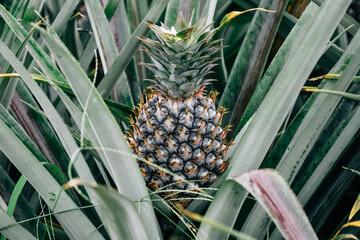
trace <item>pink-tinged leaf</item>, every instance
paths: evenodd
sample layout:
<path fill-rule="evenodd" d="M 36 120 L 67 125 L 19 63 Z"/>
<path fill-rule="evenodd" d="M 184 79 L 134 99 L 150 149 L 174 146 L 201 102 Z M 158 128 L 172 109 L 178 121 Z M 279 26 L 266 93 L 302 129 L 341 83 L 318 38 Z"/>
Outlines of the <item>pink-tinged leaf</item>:
<path fill-rule="evenodd" d="M 238 176 L 233 179 L 251 193 L 265 210 L 277 227 L 285 239 L 303 239 L 305 240 L 318 239 L 309 221 L 304 212 L 302 207 L 284 179 L 276 171 L 269 169 L 265 169 L 263 170 L 254 170 Z"/>

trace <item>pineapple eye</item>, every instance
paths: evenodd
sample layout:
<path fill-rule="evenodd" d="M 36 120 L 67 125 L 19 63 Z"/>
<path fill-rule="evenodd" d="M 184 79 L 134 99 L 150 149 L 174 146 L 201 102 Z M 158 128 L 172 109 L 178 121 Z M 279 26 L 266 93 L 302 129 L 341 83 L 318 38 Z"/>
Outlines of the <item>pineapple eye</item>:
<path fill-rule="evenodd" d="M 191 153 L 192 151 L 192 149 L 188 144 L 184 143 L 178 148 L 178 153 L 181 155 L 185 155 Z"/>
<path fill-rule="evenodd" d="M 214 164 L 215 166 L 215 162 L 216 156 L 215 158 L 214 154 L 210 153 L 206 156 L 205 165 L 205 166 L 209 168 L 211 170 L 215 167 Z"/>
<path fill-rule="evenodd" d="M 155 189 L 156 189 L 160 188 L 164 186 L 164 182 L 159 178 L 157 176 L 153 176 L 153 177 L 149 183 L 150 184 L 148 184 L 150 188 Z"/>
<path fill-rule="evenodd" d="M 220 142 L 216 140 L 213 140 L 212 150 L 215 151 L 219 150 L 220 146 Z"/>
<path fill-rule="evenodd" d="M 162 114 L 165 115 L 169 113 L 169 111 L 167 107 L 163 106 L 161 106 L 161 110 L 160 108 Z"/>
<path fill-rule="evenodd" d="M 195 110 L 195 116 L 202 116 L 203 110 L 204 112 L 204 107 L 202 105 L 198 105 L 197 108 L 196 106 L 194 112 Z"/>
<path fill-rule="evenodd" d="M 191 178 L 195 177 L 199 167 L 195 164 L 189 161 L 185 164 L 185 165 L 183 169 L 184 173 L 190 178 Z"/>
<path fill-rule="evenodd" d="M 179 143 L 179 142 L 176 138 L 172 137 L 171 138 L 167 138 L 165 141 L 165 145 L 164 143 L 165 147 L 167 147 L 170 151 L 171 152 L 175 152 L 177 147 L 178 147 Z"/>
<path fill-rule="evenodd" d="M 195 128 L 196 129 L 200 127 L 202 122 L 200 118 L 196 118 L 193 123 L 193 128 Z"/>
<path fill-rule="evenodd" d="M 200 169 L 197 175 L 197 179 L 202 181 L 206 181 L 207 179 L 207 175 L 208 177 L 209 171 L 205 168 L 200 168 Z"/>
<path fill-rule="evenodd" d="M 209 120 L 213 120 L 214 119 L 216 115 L 216 110 L 215 112 L 214 108 L 209 108 L 208 111 L 208 115 L 207 113 L 208 119 Z"/>
<path fill-rule="evenodd" d="M 203 142 L 202 142 L 201 146 L 203 149 L 207 149 L 211 144 L 212 140 L 209 138 L 204 138 Z"/>
<path fill-rule="evenodd" d="M 200 149 L 196 149 L 193 154 L 192 156 L 192 160 L 198 164 L 201 165 L 203 164 L 205 158 L 205 154 L 204 151 L 203 151 Z"/>
<path fill-rule="evenodd" d="M 169 160 L 168 165 L 170 167 L 173 172 L 178 171 L 182 169 L 184 164 L 184 160 L 176 155 L 175 153 L 174 156 L 173 154 Z"/>
<path fill-rule="evenodd" d="M 150 135 L 146 138 L 146 140 L 149 146 L 150 144 L 152 147 L 152 149 L 155 145 L 156 147 L 156 142 L 154 138 Z"/>
<path fill-rule="evenodd" d="M 155 115 L 153 114 L 155 113 L 157 108 L 156 105 L 149 105 L 151 106 L 146 109 L 147 114 L 151 115 Z"/>
<path fill-rule="evenodd" d="M 196 132 L 192 132 L 190 135 L 189 139 L 190 143 L 194 143 L 196 141 L 197 137 L 198 134 Z"/>
<path fill-rule="evenodd" d="M 169 154 L 168 150 L 166 150 L 164 146 L 159 146 L 157 150 L 156 149 L 157 159 L 158 157 L 159 161 L 164 162 L 166 162 L 167 157 L 168 159 Z"/>
<path fill-rule="evenodd" d="M 157 129 L 157 133 L 158 132 L 160 136 L 166 136 L 167 134 L 166 130 L 162 127 L 158 127 Z"/>
<path fill-rule="evenodd" d="M 152 126 L 159 126 L 159 122 L 154 116 L 150 118 L 149 121 Z"/>
<path fill-rule="evenodd" d="M 215 125 L 211 123 L 208 123 L 206 126 L 206 134 L 212 134 L 213 133 L 215 129 Z"/>

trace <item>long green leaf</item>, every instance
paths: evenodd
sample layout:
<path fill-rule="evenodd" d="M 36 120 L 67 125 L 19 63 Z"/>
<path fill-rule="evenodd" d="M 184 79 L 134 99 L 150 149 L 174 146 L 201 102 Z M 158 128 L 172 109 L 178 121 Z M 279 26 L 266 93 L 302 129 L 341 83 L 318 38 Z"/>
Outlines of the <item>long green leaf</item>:
<path fill-rule="evenodd" d="M 62 119 L 53 107 L 45 95 L 33 81 L 29 81 L 23 78 L 26 82 L 29 88 L 33 91 L 34 95 L 38 98 L 38 102 L 42 103 L 42 107 L 52 123 L 63 144 L 64 145 L 69 157 L 73 156 L 78 151 L 78 147 L 73 138 L 70 132 L 67 128 Z M 42 68 L 45 73 L 52 79 L 54 79 L 59 83 L 66 82 L 64 76 L 62 75 L 48 56 L 33 39 L 30 39 L 30 46 L 26 46 L 37 62 Z M 93 181 L 93 177 L 88 168 L 86 163 L 81 154 L 77 156 L 77 160 L 74 165 L 81 177 L 85 180 L 89 181 Z M 6 19 L 8 23 L 15 33 L 17 33 L 20 39 L 25 35 L 26 37 L 25 31 L 9 13 L 0 6 L 0 14 Z"/>
<path fill-rule="evenodd" d="M 280 174 L 272 170 L 255 170 L 241 175 L 234 178 L 234 180 L 245 188 L 255 197 L 257 201 L 264 209 L 273 221 L 285 239 L 308 239 L 306 240 L 318 239 L 306 215 L 296 197 Z"/>
<path fill-rule="evenodd" d="M 166 26 L 174 26 L 175 23 L 179 13 L 180 1 L 178 0 L 170 0 L 166 9 L 165 20 L 164 22 Z"/>
<path fill-rule="evenodd" d="M 249 111 L 249 114 L 244 116 L 243 119 L 244 124 L 234 142 L 233 146 L 229 148 L 226 156 L 233 160 L 236 156 L 235 153 L 241 143 L 245 133 L 249 127 L 250 124 L 255 118 L 250 118 L 257 109 L 272 84 L 274 79 L 280 72 L 286 60 L 297 44 L 302 38 L 306 28 L 312 21 L 318 8 L 315 4 L 310 4 L 306 11 L 303 13 L 302 17 L 298 22 L 284 43 L 282 47 L 269 67 L 268 71 L 260 82 L 258 87 L 252 100 L 250 103 L 254 102 L 253 107 L 248 107 Z M 240 195 L 225 184 L 220 190 L 224 192 L 224 199 L 222 200 L 213 201 L 211 208 L 207 211 L 207 216 L 213 216 L 213 219 L 222 219 L 220 221 L 233 226 L 237 215 L 240 210 L 239 207 L 237 209 L 233 208 L 231 212 L 227 214 L 224 214 L 218 210 L 223 209 L 223 204 L 229 199 L 236 199 L 246 197 L 246 192 Z M 244 201 L 237 201 L 235 206 L 241 206 Z M 205 229 L 204 232 L 209 231 L 204 225 L 199 229 Z M 230 169 L 229 167 L 225 173 L 227 175 Z M 243 161 L 248 161 L 246 157 Z M 214 239 L 219 236 L 215 235 Z M 227 193 L 227 198 L 225 195 Z"/>
<path fill-rule="evenodd" d="M 311 92 L 322 93 L 336 95 L 345 98 L 355 101 L 360 102 L 360 95 L 358 94 L 354 94 L 346 92 L 334 90 L 325 89 L 321 89 L 314 87 L 305 87 L 304 86 L 303 91 L 307 92 Z"/>
<path fill-rule="evenodd" d="M 287 2 L 287 0 L 264 0 L 260 3 L 259 8 L 276 11 L 275 13 L 257 11 L 251 23 L 246 35 L 243 43 L 238 53 L 220 101 L 219 105 L 228 109 L 228 113 L 224 115 L 223 123 L 229 124 L 235 127 L 238 125 L 248 103 L 254 91 L 258 81 L 261 77 L 263 70 L 265 66 L 267 57 L 269 53 L 279 25 Z"/>
<path fill-rule="evenodd" d="M 100 1 L 94 0 L 85 0 L 85 5 L 88 13 L 92 28 L 98 48 L 103 66 L 104 72 L 106 73 L 108 69 L 116 58 L 118 52 L 113 35 L 112 35 L 109 24 L 106 17 Z"/>
<path fill-rule="evenodd" d="M 5 79 L 1 82 L 0 86 L 1 92 L 0 90 L 1 104 L 7 109 L 9 107 L 15 91 L 17 83 L 17 80 L 13 80 L 13 81 L 9 78 Z M 23 51 L 28 41 L 33 34 L 35 29 L 35 27 L 33 27 L 29 32 L 26 37 L 21 43 L 19 47 L 16 52 L 16 56 L 19 57 Z M 9 72 L 13 71 L 14 70 L 10 67 L 4 71 Z M 40 25 L 40 22 L 36 23 Z"/>
<path fill-rule="evenodd" d="M 24 186 L 27 181 L 25 177 L 23 176 L 21 176 L 15 186 L 12 194 L 8 205 L 7 214 L 10 216 L 12 216 L 15 210 L 15 208 L 17 204 L 19 196 L 20 195 L 22 190 Z"/>
<path fill-rule="evenodd" d="M 98 203 L 104 214 L 104 224 L 112 240 L 113 239 L 125 239 L 123 240 L 132 239 L 145 240 L 149 239 L 146 233 L 143 222 L 141 220 L 136 209 L 134 202 L 112 189 L 97 185 L 84 182 L 82 180 L 74 179 L 73 182 L 69 182 L 67 185 L 70 187 L 79 185 L 86 185 L 90 187 L 91 191 L 93 191 Z"/>
<path fill-rule="evenodd" d="M 318 151 L 319 153 L 314 160 L 314 162 L 318 162 L 319 164 L 315 169 L 298 195 L 299 200 L 302 204 L 306 204 L 307 202 L 320 184 L 324 176 L 329 172 L 336 162 L 344 150 L 360 128 L 360 108 L 358 107 L 354 114 L 350 116 L 346 119 L 343 122 L 338 128 L 334 130 L 333 136 L 329 137 L 329 142 L 321 149 Z M 315 168 L 312 164 L 308 168 Z M 318 161 L 321 159 L 321 162 Z"/>
<path fill-rule="evenodd" d="M 94 35 L 91 35 L 83 52 L 79 60 L 80 64 L 85 71 L 87 70 L 94 56 L 94 51 L 96 48 L 96 43 Z M 107 19 L 109 22 L 112 18 L 120 1 L 121 0 L 110 0 L 106 6 L 104 10 Z"/>
<path fill-rule="evenodd" d="M 38 160 L 32 153 L 15 135 L 9 127 L 1 120 L 1 132 L 2 130 L 5 141 L 1 141 L 0 146 L 2 150 L 17 168 L 28 180 L 44 199 L 47 204 L 54 210 L 58 210 L 60 211 L 75 207 L 75 205 L 65 193 L 61 189 L 61 188 L 54 178 L 48 173 Z M 92 231 L 94 237 L 101 237 L 92 224 L 79 210 L 65 215 L 59 215 L 57 216 L 67 230 L 70 235 L 78 236 L 78 234 L 89 235 L 89 237 Z M 0 41 L 0 52 L 4 55 L 14 68 L 22 77 L 27 83 L 29 87 L 34 89 L 37 93 L 38 100 L 45 100 L 47 98 L 37 85 L 31 84 L 34 83 L 31 76 L 28 72 L 7 47 Z M 49 192 L 55 194 L 59 199 L 56 205 Z M 46 109 L 52 109 L 51 102 L 44 102 Z M 25 163 L 21 159 L 29 159 Z M 78 231 L 78 227 L 83 228 L 82 231 Z M 79 219 L 84 222 L 80 224 Z M 10 139 L 5 139 L 6 135 Z M 46 184 L 43 184 L 45 179 Z M 46 104 L 50 104 L 47 107 Z M 57 114 L 55 111 L 55 117 Z"/>
<path fill-rule="evenodd" d="M 53 127 L 61 141 L 69 158 L 73 161 L 73 165 L 77 171 L 80 177 L 87 181 L 94 181 L 94 178 L 82 154 L 79 154 L 79 148 L 78 146 L 73 138 L 71 133 L 63 121 L 61 117 L 55 109 L 49 100 L 40 88 L 33 80 L 26 78 L 19 72 L 21 77 L 25 82 L 28 87 L 32 92 L 48 117 Z M 33 56 L 40 66 L 43 66 L 43 70 L 52 78 L 54 78 L 59 82 L 65 82 L 65 80 L 61 73 L 57 70 L 54 64 L 35 41 L 31 40 L 32 42 L 28 48 L 29 51 Z M 14 22 L 14 19 L 5 11 L 1 11 L 2 14 L 7 17 L 9 23 L 12 23 L 11 28 L 21 36 L 21 35 L 25 30 L 20 26 Z M 68 170 L 71 172 L 71 169 Z M 25 74 L 29 74 L 28 72 Z"/>
<path fill-rule="evenodd" d="M 217 4 L 218 0 L 210 0 L 206 1 L 201 12 L 201 18 L 206 17 L 207 17 L 206 22 L 206 24 L 209 24 L 213 22 L 214 21 L 214 17 Z"/>
<path fill-rule="evenodd" d="M 30 54 L 35 58 L 44 58 L 44 61 L 39 61 L 38 63 L 42 70 L 47 73 L 51 73 L 50 77 L 59 81 L 62 82 L 66 83 L 66 81 L 62 74 L 61 74 L 53 63 L 50 57 L 46 54 L 44 50 L 42 50 L 39 44 L 31 37 L 29 40 L 29 44 L 26 46 Z M 11 29 L 12 29 L 19 39 L 19 40 L 24 41 L 27 35 L 27 32 L 15 18 L 1 5 L 0 6 L 0 14 L 2 17 L 6 22 Z"/>
<path fill-rule="evenodd" d="M 120 1 L 119 5 L 114 17 L 110 23 L 114 33 L 117 37 L 116 38 L 117 45 L 121 51 L 122 49 L 131 36 L 130 26 L 127 15 L 124 1 Z M 140 84 L 142 80 L 139 75 L 140 70 L 144 71 L 146 69 L 142 66 L 137 65 L 137 62 L 144 62 L 143 57 L 143 51 L 138 51 L 132 59 L 128 66 L 126 70 L 131 93 L 134 104 L 139 102 L 139 96 L 141 95 L 141 91 Z M 119 81 L 115 86 L 114 91 L 114 95 L 121 98 L 121 88 L 123 88 Z M 146 9 L 145 4 L 141 4 L 141 9 Z"/>
<path fill-rule="evenodd" d="M 23 24 L 28 24 L 32 22 L 35 22 L 37 18 L 35 11 L 40 12 L 42 8 L 44 5 L 44 1 L 42 0 L 29 0 L 27 6 L 26 10 L 23 17 Z"/>
<path fill-rule="evenodd" d="M 314 194 L 316 190 L 320 185 L 324 178 L 331 170 L 337 162 L 346 147 L 347 147 L 354 137 L 356 133 L 360 128 L 360 108 L 357 106 L 357 110 L 340 124 L 337 129 L 335 129 L 332 135 L 321 149 L 318 150 L 316 155 L 308 167 L 304 175 L 308 175 L 311 171 L 310 179 L 305 179 L 306 183 L 304 185 L 304 181 L 300 181 L 295 185 L 294 189 L 302 188 L 298 195 L 298 198 L 301 204 L 305 205 L 309 201 L 310 197 Z M 271 236 L 272 239 L 277 239 L 279 235 L 277 231 L 274 231 Z"/>
<path fill-rule="evenodd" d="M 283 139 L 279 142 L 272 155 L 268 158 L 280 159 L 276 169 L 287 181 L 291 185 L 296 175 L 315 143 L 328 120 L 342 98 L 337 96 L 324 94 L 318 94 L 310 98 L 298 115 L 297 119 L 291 124 L 282 136 Z M 360 66 L 360 31 L 349 46 L 347 50 L 334 68 L 332 72 L 335 73 L 343 74 L 341 78 L 337 81 L 333 81 L 323 82 L 322 87 L 330 88 L 334 90 L 346 90 L 351 83 Z M 264 227 L 267 218 L 265 212 L 258 206 L 253 209 L 253 212 L 243 228 L 243 231 L 258 237 L 265 234 Z M 347 144 L 350 140 L 346 142 L 342 139 L 343 144 Z M 307 191 L 308 195 L 314 192 L 315 187 L 312 192 Z M 340 151 L 337 156 L 343 151 Z"/>
<path fill-rule="evenodd" d="M 36 238 L 28 231 L 20 225 L 15 225 L 11 227 L 7 228 L 3 228 L 6 226 L 15 224 L 16 222 L 14 219 L 9 216 L 0 208 L 0 232 L 10 239 L 21 239 L 36 240 Z"/>
<path fill-rule="evenodd" d="M 69 20 L 73 12 L 76 8 L 79 2 L 79 0 L 67 0 L 61 8 L 60 12 L 57 15 L 52 25 L 55 31 L 56 31 L 60 36 L 65 29 L 64 26 Z"/>
<path fill-rule="evenodd" d="M 85 3 L 91 24 L 93 32 L 95 38 L 105 74 L 107 73 L 109 67 L 112 65 L 118 54 L 118 50 L 108 22 L 100 1 L 96 0 L 85 0 Z M 128 81 L 125 73 L 122 73 L 119 78 L 119 83 L 122 87 L 117 90 L 119 91 L 118 96 L 120 96 L 120 102 L 133 107 L 133 103 L 130 89 Z"/>
<path fill-rule="evenodd" d="M 49 33 L 42 29 L 40 29 L 41 34 L 49 48 L 54 55 L 61 69 L 65 75 L 84 111 L 95 135 L 96 139 L 91 139 L 93 143 L 98 143 L 99 151 L 103 152 L 106 159 L 102 159 L 114 178 L 114 181 L 120 193 L 137 202 L 147 198 L 147 190 L 144 181 L 137 164 L 131 153 L 127 143 L 117 123 L 106 106 L 102 98 L 96 90 L 78 63 L 68 51 L 61 41 L 51 29 Z M 139 206 L 143 219 L 148 223 L 147 228 L 149 236 L 159 237 L 159 230 L 153 209 L 150 203 L 146 202 L 139 202 Z"/>
<path fill-rule="evenodd" d="M 101 81 L 98 87 L 99 94 L 104 97 L 108 97 L 115 84 L 125 69 L 140 44 L 140 40 L 137 37 L 144 35 L 144 36 L 148 33 L 150 29 L 146 26 L 144 22 L 141 22 L 123 48 L 116 58 L 114 62 L 105 76 Z M 158 0 L 155 4 L 151 9 L 144 19 L 152 22 L 156 22 L 165 8 L 169 0 Z"/>
<path fill-rule="evenodd" d="M 347 0 L 347 2 L 336 3 L 328 1 L 322 5 L 315 18 L 307 28 L 296 49 L 293 50 L 288 60 L 284 65 L 262 103 L 259 107 L 241 141 L 236 147 L 234 157 L 231 162 L 228 178 L 231 178 L 247 171 L 258 168 L 263 160 L 277 133 L 277 132 L 296 100 L 298 93 L 322 54 L 324 49 L 337 25 L 340 22 L 342 14 L 338 13 L 345 13 L 346 5 L 351 2 Z M 221 217 L 220 212 L 222 208 L 211 209 L 218 204 L 218 194 L 216 194 L 214 200 L 210 206 L 212 216 L 204 216 L 206 217 L 219 220 L 219 217 L 227 221 L 234 221 L 241 206 L 234 206 L 233 214 Z M 214 238 L 219 237 L 216 231 L 211 230 L 205 225 L 201 225 L 200 230 L 211 233 Z M 225 200 L 222 206 L 228 206 Z"/>
<path fill-rule="evenodd" d="M 26 219 L 33 218 L 37 216 L 33 208 L 25 197 L 23 193 L 20 193 L 17 202 L 18 207 L 16 207 L 14 214 L 14 219 L 18 221 L 20 221 Z M 1 197 L 0 201 L 4 200 L 5 202 L 9 200 L 10 199 L 15 187 L 15 184 L 11 178 L 5 170 L 0 166 L 0 193 Z M 22 223 L 22 226 L 27 229 L 33 234 L 35 233 L 36 225 L 36 223 L 31 221 L 27 221 Z M 41 232 L 43 226 L 39 226 Z"/>

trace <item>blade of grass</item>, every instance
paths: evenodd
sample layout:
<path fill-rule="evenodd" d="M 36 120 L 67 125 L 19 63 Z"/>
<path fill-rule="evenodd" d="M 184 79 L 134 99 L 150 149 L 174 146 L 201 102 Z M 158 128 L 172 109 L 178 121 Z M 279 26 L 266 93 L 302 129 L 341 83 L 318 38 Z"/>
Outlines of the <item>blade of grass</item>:
<path fill-rule="evenodd" d="M 284 65 L 262 103 L 255 114 L 248 128 L 240 142 L 236 147 L 234 157 L 230 162 L 228 178 L 231 178 L 247 171 L 259 168 L 281 125 L 285 119 L 296 100 L 297 96 L 306 80 L 323 52 L 322 51 L 328 42 L 339 21 L 340 22 L 342 15 L 338 13 L 345 13 L 347 5 L 350 1 L 346 0 L 346 2 L 336 3 L 328 1 L 323 4 L 311 24 L 307 27 L 303 36 L 299 41 L 299 45 L 291 52 L 289 59 Z M 220 212 L 224 208 L 220 206 L 227 206 L 226 201 L 222 202 L 216 199 L 220 196 L 216 193 L 214 201 L 211 204 L 205 217 L 218 220 L 234 223 L 241 205 L 234 206 L 234 210 L 231 215 L 223 216 Z M 211 237 L 215 239 L 219 238 L 221 234 L 202 223 L 200 229 L 205 232 L 209 232 Z M 226 199 L 232 198 L 230 194 Z"/>
<path fill-rule="evenodd" d="M 8 206 L 6 212 L 10 217 L 12 217 L 14 213 L 16 205 L 17 205 L 18 199 L 24 186 L 27 181 L 25 177 L 22 175 L 19 179 L 15 186 L 10 198 Z M 5 235 L 1 235 L 1 240 L 5 240 L 6 239 Z"/>
<path fill-rule="evenodd" d="M 19 195 L 20 195 L 22 190 L 24 186 L 27 181 L 25 177 L 22 175 L 19 179 L 15 186 L 9 201 L 8 207 L 6 212 L 9 216 L 13 216 L 17 202 L 18 202 Z"/>
<path fill-rule="evenodd" d="M 210 225 L 215 228 L 227 233 L 228 233 L 233 237 L 237 239 L 244 240 L 255 240 L 254 238 L 249 235 L 236 231 L 231 229 L 227 226 L 212 220 L 207 219 L 202 216 L 199 214 L 191 212 L 185 209 L 179 204 L 177 206 L 178 208 L 183 214 L 192 219 L 199 222 L 204 222 Z"/>
<path fill-rule="evenodd" d="M 95 135 L 97 139 L 91 139 L 93 143 L 96 142 L 99 144 L 99 150 L 107 157 L 103 160 L 113 177 L 119 192 L 137 202 L 147 198 L 147 191 L 143 177 L 140 172 L 137 164 L 131 153 L 127 143 L 117 123 L 104 103 L 101 97 L 75 59 L 71 56 L 66 48 L 61 41 L 50 28 L 48 33 L 44 29 L 39 29 L 43 38 L 47 45 L 54 55 L 60 67 L 67 78 L 78 100 L 82 106 Z M 153 209 L 150 203 L 144 202 L 139 202 L 139 207 L 143 212 L 142 217 L 147 224 L 146 226 L 149 236 L 159 237 L 159 230 Z"/>
<path fill-rule="evenodd" d="M 26 1 L 18 0 L 14 0 L 13 3 L 12 7 L 10 9 L 11 14 L 16 18 L 22 18 L 22 14 L 24 10 L 24 4 L 25 6 L 27 2 Z M 6 41 L 8 35 L 10 32 L 11 34 L 10 29 L 5 23 L 3 29 L 1 29 L 1 39 L 4 41 Z"/>
<path fill-rule="evenodd" d="M 0 225 L 1 233 L 5 235 L 7 238 L 12 239 L 23 239 L 36 240 L 36 239 L 31 233 L 21 226 L 21 225 L 18 224 L 17 225 L 15 220 L 9 216 L 0 208 Z M 15 224 L 14 226 L 7 228 L 3 229 L 4 226 Z"/>
<path fill-rule="evenodd" d="M 336 95 L 345 98 L 356 101 L 360 102 L 360 95 L 356 94 L 349 93 L 340 91 L 336 91 L 327 89 L 319 89 L 315 87 L 303 87 L 303 89 L 302 90 L 306 92 L 311 92 L 324 93 Z"/>
<path fill-rule="evenodd" d="M 211 203 L 209 208 L 206 212 L 205 217 L 210 220 L 215 220 L 218 222 L 230 227 L 231 228 L 235 221 L 228 216 L 233 216 L 236 207 L 242 204 L 247 194 L 247 191 L 239 186 L 235 181 L 231 180 L 226 180 L 221 186 L 215 195 L 217 199 Z M 207 239 L 211 240 L 228 239 L 229 234 L 216 229 L 209 225 L 205 223 L 201 223 L 200 227 L 197 235 L 198 239 Z M 215 209 L 215 207 L 221 208 L 221 214 L 218 215 L 218 210 Z M 228 207 L 224 207 L 223 208 L 225 201 Z M 212 217 L 215 215 L 217 217 Z"/>
<path fill-rule="evenodd" d="M 114 61 L 114 62 L 107 73 L 101 81 L 98 87 L 99 94 L 104 97 L 108 97 L 119 77 L 123 72 L 140 44 L 140 40 L 136 38 L 143 35 L 145 36 L 150 30 L 145 24 L 144 22 L 141 22 L 123 48 Z M 169 0 L 158 0 L 151 9 L 144 19 L 152 22 L 156 22 L 165 8 Z"/>
<path fill-rule="evenodd" d="M 32 218 L 37 216 L 34 210 L 34 206 L 30 205 L 24 194 L 28 194 L 31 192 L 27 189 L 24 189 L 24 192 L 19 195 L 17 206 L 14 213 L 14 220 L 19 221 L 26 219 Z M 5 170 L 0 166 L 0 193 L 1 197 L 0 201 L 4 200 L 4 206 L 0 203 L 1 208 L 6 209 L 6 202 L 10 202 L 11 195 L 15 188 L 15 184 L 11 178 Z M 29 230 L 32 234 L 36 234 L 35 228 L 36 230 L 36 223 L 28 221 L 28 222 L 21 223 L 23 227 Z M 40 231 L 42 228 L 40 225 Z"/>
<path fill-rule="evenodd" d="M 357 109 L 353 114 L 343 121 L 343 122 L 334 132 L 324 147 L 318 151 L 320 153 L 314 158 L 314 163 L 310 164 L 309 169 L 313 171 L 310 178 L 306 182 L 306 183 L 298 195 L 299 200 L 302 204 L 306 204 L 309 199 L 321 182 L 323 177 L 329 172 L 336 162 L 343 151 L 359 129 L 360 127 L 360 109 L 358 106 Z M 297 189 L 305 183 L 299 182 L 293 187 Z M 316 163 L 319 165 L 316 167 Z M 323 159 L 320 161 L 318 160 Z"/>

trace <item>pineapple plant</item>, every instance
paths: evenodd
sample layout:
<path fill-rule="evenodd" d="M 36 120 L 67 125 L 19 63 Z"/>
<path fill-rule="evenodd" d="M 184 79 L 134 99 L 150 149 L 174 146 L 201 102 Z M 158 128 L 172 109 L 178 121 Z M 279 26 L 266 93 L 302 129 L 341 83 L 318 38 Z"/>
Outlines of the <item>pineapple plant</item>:
<path fill-rule="evenodd" d="M 355 173 L 360 169 L 359 157 L 360 123 L 359 97 L 360 27 L 346 12 L 352 0 L 298 1 L 274 0 L 169 0 L 102 0 L 31 1 L 3 0 L 0 4 L 0 104 L 0 231 L 2 239 L 148 239 L 229 239 L 229 235 L 239 239 L 295 239 L 356 238 L 359 234 L 358 222 L 360 213 L 354 192 L 358 192 Z M 132 120 L 128 119 L 145 86 L 142 80 L 148 78 L 153 84 L 141 98 Z M 273 12 L 258 11 L 232 20 L 239 12 L 250 8 L 265 8 Z M 308 78 L 325 74 L 317 87 L 306 87 Z M 280 48 L 273 39 L 277 33 L 285 39 Z M 336 29 L 346 29 L 352 37 L 343 34 L 334 38 Z M 217 79 L 210 87 L 220 92 L 205 92 L 212 80 Z M 304 13 L 294 17 L 283 9 Z M 269 48 L 274 48 L 276 53 L 272 59 Z M 212 30 L 211 20 L 219 27 Z M 229 135 L 228 123 L 234 127 Z M 220 106 L 216 111 L 215 98 Z M 311 96 L 301 90 L 312 91 Z"/>
<path fill-rule="evenodd" d="M 225 154 L 231 143 L 226 141 L 225 137 L 229 127 L 221 128 L 221 120 L 225 112 L 224 108 L 215 109 L 215 99 L 217 94 L 213 91 L 204 96 L 205 87 L 212 79 L 207 78 L 218 59 L 212 56 L 222 48 L 219 44 L 220 40 L 212 40 L 213 36 L 217 29 L 210 30 L 206 23 L 206 18 L 202 18 L 191 27 L 181 13 L 175 24 L 170 29 L 163 24 L 159 26 L 147 21 L 147 25 L 155 34 L 160 41 L 153 40 L 143 37 L 138 38 L 147 46 L 144 50 L 152 60 L 153 64 L 147 63 L 142 64 L 154 73 L 155 78 L 150 80 L 153 84 L 151 92 L 144 95 L 144 101 L 137 107 L 135 120 L 131 120 L 133 130 L 129 133 L 128 141 L 135 155 L 147 161 L 139 161 L 139 166 L 149 188 L 153 190 L 160 190 L 162 197 L 167 195 L 174 197 L 182 190 L 190 191 L 202 187 L 207 187 L 217 180 L 228 164 L 228 160 L 224 159 Z M 187 198 L 188 194 L 181 194 L 182 198 Z"/>

